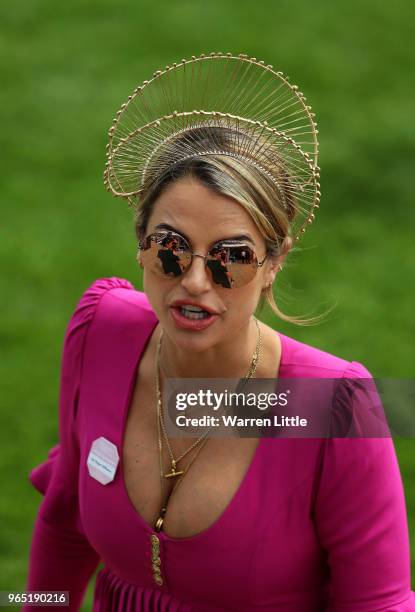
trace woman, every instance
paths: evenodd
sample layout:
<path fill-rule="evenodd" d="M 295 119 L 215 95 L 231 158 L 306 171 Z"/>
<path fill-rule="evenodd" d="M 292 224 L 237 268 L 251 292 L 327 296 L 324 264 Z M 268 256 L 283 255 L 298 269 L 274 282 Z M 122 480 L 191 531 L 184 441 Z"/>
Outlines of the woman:
<path fill-rule="evenodd" d="M 65 337 L 60 398 L 60 444 L 50 451 L 49 460 L 31 472 L 31 483 L 45 495 L 37 518 L 31 551 L 28 590 L 69 590 L 71 610 L 78 610 L 87 584 L 100 560 L 104 563 L 95 585 L 94 610 L 302 611 L 415 612 L 415 600 L 410 588 L 408 537 L 403 489 L 391 438 L 352 439 L 324 438 L 219 438 L 206 434 L 192 440 L 168 436 L 161 390 L 170 378 L 371 379 L 366 368 L 293 340 L 254 318 L 254 314 L 264 295 L 280 318 L 303 323 L 278 311 L 271 288 L 291 247 L 314 217 L 319 195 L 315 122 L 302 94 L 280 74 L 252 57 L 212 54 L 168 67 L 135 91 L 111 127 L 106 182 L 109 189 L 136 207 L 135 227 L 139 245 L 137 259 L 143 270 L 144 292 L 136 291 L 129 281 L 118 278 L 99 279 L 84 293 L 72 317 Z M 175 240 L 174 254 L 179 258 L 181 273 L 175 276 L 164 269 L 160 254 L 170 238 Z M 222 284 L 209 267 L 219 252 L 225 252 L 230 284 Z M 342 399 L 348 409 L 357 410 L 347 393 Z"/>

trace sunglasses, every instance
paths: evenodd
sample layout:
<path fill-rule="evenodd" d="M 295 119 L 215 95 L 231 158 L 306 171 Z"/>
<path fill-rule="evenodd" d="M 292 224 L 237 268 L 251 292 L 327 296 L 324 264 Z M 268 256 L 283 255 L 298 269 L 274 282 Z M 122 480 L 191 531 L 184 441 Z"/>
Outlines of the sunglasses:
<path fill-rule="evenodd" d="M 258 261 L 255 253 L 251 247 L 236 240 L 223 240 L 213 245 L 206 256 L 192 251 L 186 239 L 178 233 L 168 230 L 161 230 L 147 236 L 144 240 L 139 242 L 142 263 L 145 268 L 161 277 L 179 277 L 184 274 L 191 264 L 194 256 L 201 257 L 205 260 L 205 265 L 209 269 L 213 282 L 225 288 L 239 288 L 249 283 L 255 276 L 258 270 L 266 260 L 268 253 L 262 261 Z"/>

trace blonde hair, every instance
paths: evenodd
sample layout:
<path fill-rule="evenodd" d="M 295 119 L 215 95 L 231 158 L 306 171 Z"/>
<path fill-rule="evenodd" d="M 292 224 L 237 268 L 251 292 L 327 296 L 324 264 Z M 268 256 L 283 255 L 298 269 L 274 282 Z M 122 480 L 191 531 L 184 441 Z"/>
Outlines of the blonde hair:
<path fill-rule="evenodd" d="M 172 183 L 184 178 L 192 178 L 197 180 L 215 193 L 229 197 L 238 202 L 248 213 L 264 238 L 268 254 L 278 256 L 291 236 L 291 226 L 299 211 L 298 205 L 289 187 L 289 176 L 282 166 L 277 169 L 273 167 L 273 176 L 281 177 L 278 184 L 252 162 L 227 154 L 214 153 L 207 155 L 198 155 L 176 161 L 170 150 L 171 160 L 162 159 L 162 153 L 157 160 L 158 164 L 162 161 L 167 170 L 161 173 L 149 171 L 141 193 L 134 222 L 137 239 L 142 240 L 146 234 L 147 225 L 156 201 L 163 191 Z M 304 318 L 283 313 L 276 304 L 271 285 L 263 290 L 262 297 L 257 307 L 262 308 L 265 300 L 271 309 L 281 320 L 298 325 L 310 325 L 319 322 L 325 315 L 318 315 L 314 317 Z M 216 143 L 221 138 L 221 149 L 228 151 L 235 138 L 234 134 L 227 135 L 223 129 L 218 134 L 214 127 L 210 127 L 213 139 Z M 191 136 L 197 139 L 197 127 Z"/>

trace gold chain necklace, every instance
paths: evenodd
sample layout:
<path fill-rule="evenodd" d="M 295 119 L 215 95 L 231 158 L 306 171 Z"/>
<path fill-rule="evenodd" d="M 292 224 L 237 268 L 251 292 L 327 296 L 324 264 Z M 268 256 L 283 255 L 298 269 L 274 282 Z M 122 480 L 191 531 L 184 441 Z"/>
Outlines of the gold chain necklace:
<path fill-rule="evenodd" d="M 168 438 L 164 422 L 161 392 L 160 387 L 160 358 L 161 342 L 163 333 L 161 332 L 158 340 L 156 352 L 155 375 L 157 418 L 158 439 L 160 470 L 161 487 L 163 499 L 165 498 L 165 487 L 164 478 L 169 479 L 179 477 L 168 497 L 165 501 L 155 525 L 155 529 L 157 532 L 161 531 L 165 515 L 167 511 L 167 503 L 180 484 L 191 465 L 207 441 L 210 428 L 184 452 L 177 458 L 175 458 Z M 257 368 L 260 357 L 262 345 L 262 337 L 260 328 L 257 320 L 254 316 L 254 319 L 258 333 L 258 339 L 245 380 L 252 378 Z M 161 433 L 163 434 L 169 454 L 171 463 L 171 469 L 169 473 L 164 474 L 162 457 L 162 447 L 163 445 Z M 199 446 L 193 456 L 184 470 L 176 470 L 177 463 L 182 459 L 197 446 Z"/>

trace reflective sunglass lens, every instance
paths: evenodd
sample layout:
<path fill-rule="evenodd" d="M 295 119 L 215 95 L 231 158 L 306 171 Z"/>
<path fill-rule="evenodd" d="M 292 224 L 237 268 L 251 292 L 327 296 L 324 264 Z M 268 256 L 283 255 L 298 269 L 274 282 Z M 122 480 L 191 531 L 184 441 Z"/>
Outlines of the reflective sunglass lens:
<path fill-rule="evenodd" d="M 191 254 L 185 242 L 178 240 L 175 236 L 160 234 L 155 234 L 147 238 L 147 247 L 142 253 L 142 259 L 143 265 L 153 272 L 161 276 L 167 275 L 174 277 L 180 276 L 186 268 L 191 263 Z"/>
<path fill-rule="evenodd" d="M 220 247 L 212 251 L 209 256 L 207 264 L 212 273 L 213 280 L 217 283 L 224 287 L 231 288 L 238 288 L 243 286 L 250 282 L 255 276 L 257 268 L 255 254 L 250 248 L 244 245 L 233 245 Z"/>

